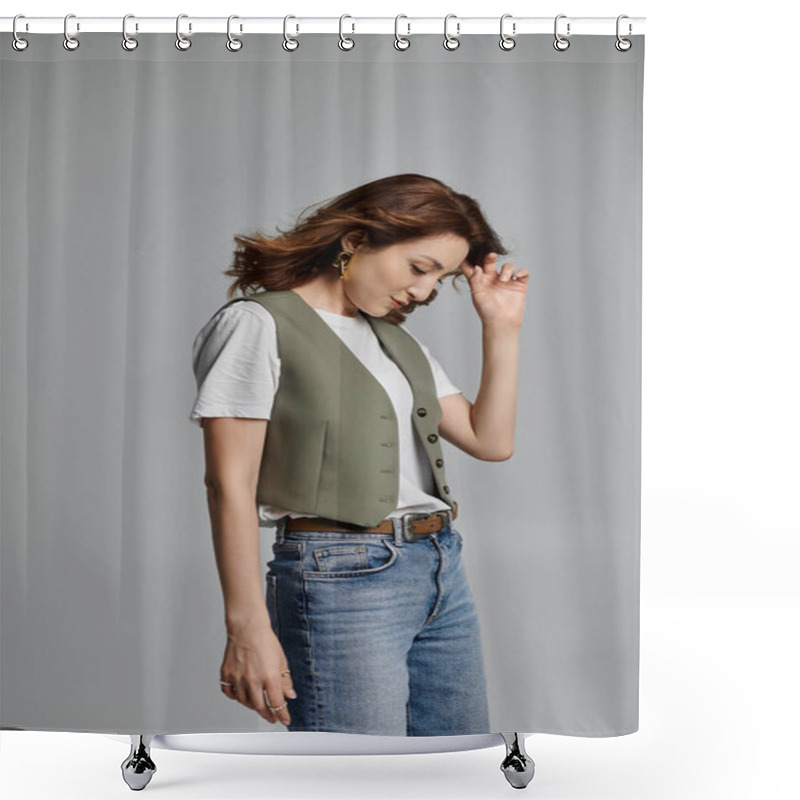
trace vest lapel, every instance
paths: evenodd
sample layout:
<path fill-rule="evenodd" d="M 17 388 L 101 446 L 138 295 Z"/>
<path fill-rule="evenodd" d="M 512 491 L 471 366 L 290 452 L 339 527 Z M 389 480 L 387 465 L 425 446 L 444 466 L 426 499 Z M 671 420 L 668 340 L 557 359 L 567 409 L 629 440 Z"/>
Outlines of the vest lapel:
<path fill-rule="evenodd" d="M 370 371 L 338 335 L 299 294 L 291 290 L 287 290 L 285 294 L 294 298 L 293 304 L 297 309 L 297 315 L 307 321 L 312 337 L 317 341 L 330 341 L 335 348 L 354 366 L 355 370 L 362 375 L 364 380 L 374 382 L 380 389 L 394 412 L 394 408 L 390 398 L 383 385 Z M 365 315 L 367 320 L 371 323 L 373 319 Z M 371 326 L 375 331 L 375 325 Z M 379 336 L 379 341 L 383 339 Z"/>

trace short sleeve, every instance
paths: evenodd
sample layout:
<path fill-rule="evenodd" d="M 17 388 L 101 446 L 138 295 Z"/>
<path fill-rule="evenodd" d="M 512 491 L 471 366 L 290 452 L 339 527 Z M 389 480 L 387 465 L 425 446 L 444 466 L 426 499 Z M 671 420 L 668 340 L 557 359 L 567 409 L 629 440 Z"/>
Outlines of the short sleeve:
<path fill-rule="evenodd" d="M 240 301 L 220 309 L 199 331 L 193 343 L 192 364 L 198 393 L 188 419 L 199 426 L 202 417 L 233 417 L 269 419 L 280 376 L 280 361 L 277 348 L 277 334 L 274 319 L 267 309 L 255 301 Z"/>
<path fill-rule="evenodd" d="M 424 344 L 404 326 L 400 326 L 415 339 L 426 356 L 430 364 L 433 374 L 436 387 L 437 397 L 441 397 L 462 392 L 450 379 L 441 365 L 432 353 L 428 347 Z"/>

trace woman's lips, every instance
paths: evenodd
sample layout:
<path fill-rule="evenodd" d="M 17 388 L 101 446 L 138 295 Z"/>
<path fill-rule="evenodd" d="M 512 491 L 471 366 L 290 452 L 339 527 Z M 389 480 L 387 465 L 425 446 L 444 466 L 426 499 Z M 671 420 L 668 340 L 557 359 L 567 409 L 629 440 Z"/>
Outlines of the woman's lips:
<path fill-rule="evenodd" d="M 399 308 L 403 307 L 403 304 L 400 303 L 393 298 L 390 298 L 395 308 Z"/>

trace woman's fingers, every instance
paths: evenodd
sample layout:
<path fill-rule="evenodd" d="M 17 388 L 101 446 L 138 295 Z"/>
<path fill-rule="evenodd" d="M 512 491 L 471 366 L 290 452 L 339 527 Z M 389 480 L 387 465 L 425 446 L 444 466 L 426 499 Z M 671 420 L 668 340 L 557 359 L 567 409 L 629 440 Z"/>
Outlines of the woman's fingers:
<path fill-rule="evenodd" d="M 276 677 L 271 676 L 267 679 L 265 691 L 262 691 L 261 696 L 262 708 L 255 709 L 264 716 L 266 711 L 274 717 L 287 726 L 290 721 L 290 715 L 287 707 L 271 712 L 267 706 L 284 706 L 287 702 L 284 692 L 284 682 L 280 676 Z"/>
<path fill-rule="evenodd" d="M 226 686 L 224 685 L 221 687 L 224 694 L 230 699 L 237 699 L 236 694 L 231 686 Z"/>
<path fill-rule="evenodd" d="M 294 689 L 290 674 L 284 674 L 288 672 L 288 666 L 282 671 L 283 685 L 285 697 L 286 696 L 293 699 L 297 697 L 296 693 Z"/>
<path fill-rule="evenodd" d="M 274 713 L 267 708 L 268 704 L 272 705 L 265 697 L 265 691 L 260 681 L 242 678 L 237 688 L 237 699 L 246 707 L 258 713 L 270 722 L 275 722 Z"/>

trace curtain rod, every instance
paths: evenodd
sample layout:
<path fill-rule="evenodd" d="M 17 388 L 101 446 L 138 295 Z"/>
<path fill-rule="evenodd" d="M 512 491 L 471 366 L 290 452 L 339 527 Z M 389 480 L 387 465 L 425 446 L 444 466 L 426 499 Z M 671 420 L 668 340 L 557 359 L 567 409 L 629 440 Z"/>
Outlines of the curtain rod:
<path fill-rule="evenodd" d="M 394 34 L 396 24 L 400 35 L 429 34 L 445 34 L 445 17 L 367 17 L 343 15 L 344 18 L 292 16 L 286 20 L 288 34 L 317 33 L 348 34 L 369 33 Z M 563 36 L 580 34 L 615 35 L 617 28 L 617 18 L 572 17 L 558 14 L 558 32 Z M 459 17 L 453 14 L 447 20 L 447 30 L 450 36 L 495 33 L 500 34 L 500 17 Z M 509 36 L 529 34 L 554 33 L 556 17 L 517 17 L 505 15 L 502 31 Z M 68 15 L 66 22 L 69 35 L 99 32 L 122 32 L 122 17 L 87 17 Z M 235 17 L 231 21 L 231 29 L 238 34 L 284 33 L 284 17 Z M 176 32 L 178 17 L 137 17 L 129 14 L 126 24 L 127 33 Z M 30 17 L 19 14 L 16 27 L 17 33 L 65 33 L 65 17 Z M 228 17 L 199 17 L 180 15 L 180 30 L 182 35 L 203 32 L 227 33 Z M 645 17 L 623 17 L 620 21 L 620 33 L 625 36 L 644 33 Z M 1 17 L 0 31 L 12 32 L 14 17 Z"/>

